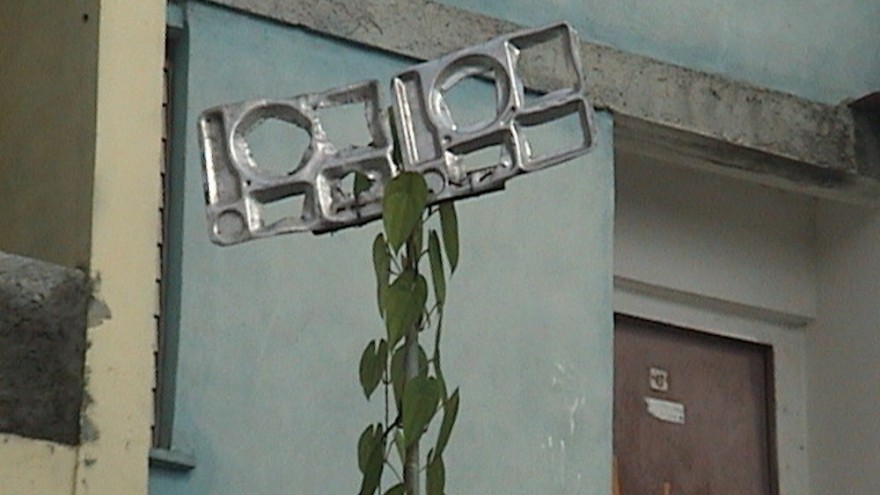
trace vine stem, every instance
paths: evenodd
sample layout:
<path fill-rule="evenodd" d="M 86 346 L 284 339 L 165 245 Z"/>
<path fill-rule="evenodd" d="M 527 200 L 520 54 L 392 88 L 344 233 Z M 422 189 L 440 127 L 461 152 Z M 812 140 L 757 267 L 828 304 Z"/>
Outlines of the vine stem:
<path fill-rule="evenodd" d="M 406 448 L 405 452 L 404 475 L 404 485 L 406 495 L 419 495 L 420 491 L 419 442 L 418 440 Z M 419 352 L 418 335 L 421 322 L 421 317 L 407 330 L 404 343 L 405 349 L 404 371 L 407 382 L 419 374 Z M 406 246 L 405 269 L 411 269 L 417 272 L 419 255 L 416 244 L 412 236 L 407 241 Z M 415 228 L 422 229 L 421 222 Z"/>

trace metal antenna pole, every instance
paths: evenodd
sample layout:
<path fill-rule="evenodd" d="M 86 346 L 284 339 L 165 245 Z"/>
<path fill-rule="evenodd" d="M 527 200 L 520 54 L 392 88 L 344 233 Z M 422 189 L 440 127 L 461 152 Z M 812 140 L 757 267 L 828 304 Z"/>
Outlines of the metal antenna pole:
<path fill-rule="evenodd" d="M 416 441 L 405 449 L 404 480 L 406 495 L 420 495 L 420 462 L 419 447 L 420 441 Z M 419 350 L 418 335 L 422 319 L 420 317 L 407 331 L 404 344 L 405 348 L 404 366 L 406 381 L 408 382 L 419 374 Z M 411 237 L 406 244 L 407 253 L 405 263 L 404 270 L 413 270 L 417 268 L 419 254 Z M 422 229 L 421 222 L 415 228 Z"/>
<path fill-rule="evenodd" d="M 407 495 L 419 495 L 420 491 L 420 460 L 419 447 L 420 441 L 416 441 L 406 449 L 404 471 L 404 483 Z M 418 326 L 414 325 L 408 330 L 405 340 L 406 353 L 405 366 L 405 375 L 408 381 L 419 374 L 418 351 Z"/>

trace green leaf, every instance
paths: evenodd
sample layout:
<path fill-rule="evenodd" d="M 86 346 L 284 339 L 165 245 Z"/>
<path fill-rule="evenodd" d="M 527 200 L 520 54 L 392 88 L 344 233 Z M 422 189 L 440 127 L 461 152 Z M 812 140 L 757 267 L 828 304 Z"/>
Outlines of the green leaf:
<path fill-rule="evenodd" d="M 412 244 L 411 250 L 412 256 L 417 260 L 423 249 L 424 241 L 424 237 L 423 220 L 420 218 L 413 230 L 412 234 L 409 238 L 409 242 Z"/>
<path fill-rule="evenodd" d="M 436 412 L 440 396 L 440 386 L 435 378 L 417 374 L 412 380 L 408 381 L 404 389 L 402 405 L 403 409 L 403 428 L 407 448 L 419 440 L 425 428 Z"/>
<path fill-rule="evenodd" d="M 443 306 L 445 302 L 446 292 L 446 284 L 441 251 L 439 239 L 436 231 L 430 230 L 428 251 L 435 295 L 436 300 L 439 306 Z"/>
<path fill-rule="evenodd" d="M 403 391 L 406 383 L 405 362 L 405 346 L 400 346 L 394 353 L 391 364 L 391 376 L 392 386 L 395 396 L 396 402 L 399 404 L 403 397 Z M 420 345 L 418 351 L 419 375 L 426 375 L 428 364 L 427 354 Z"/>
<path fill-rule="evenodd" d="M 379 344 L 377 348 L 377 354 L 378 360 L 380 364 L 380 380 L 382 374 L 385 370 L 387 364 L 388 358 L 388 345 L 386 339 L 380 339 Z"/>
<path fill-rule="evenodd" d="M 404 437 L 402 432 L 399 428 L 396 432 L 394 440 L 395 446 L 402 464 L 405 464 L 406 451 Z"/>
<path fill-rule="evenodd" d="M 359 368 L 359 374 L 360 382 L 367 400 L 378 384 L 379 380 L 377 378 L 374 384 L 375 371 L 377 363 L 376 356 L 376 342 L 372 340 L 364 350 L 361 357 Z"/>
<path fill-rule="evenodd" d="M 387 490 L 384 495 L 405 495 L 405 485 L 402 483 L 398 483 Z"/>
<path fill-rule="evenodd" d="M 458 224 L 456 210 L 452 201 L 441 202 L 439 207 L 441 222 L 442 235 L 448 261 L 449 261 L 451 272 L 454 272 L 458 264 L 459 256 Z"/>
<path fill-rule="evenodd" d="M 355 198 L 363 192 L 369 190 L 372 185 L 372 180 L 364 174 L 360 172 L 355 172 L 353 191 Z"/>
<path fill-rule="evenodd" d="M 409 328 L 416 324 L 423 311 L 427 296 L 427 282 L 422 276 L 411 270 L 407 270 L 396 279 L 386 291 L 384 300 L 386 313 L 385 319 L 389 345 L 393 349 Z"/>
<path fill-rule="evenodd" d="M 391 257 L 383 234 L 378 233 L 373 243 L 372 250 L 373 263 L 377 284 L 377 297 L 380 314 L 384 316 L 384 295 L 388 287 L 390 274 Z"/>
<path fill-rule="evenodd" d="M 446 401 L 444 405 L 444 411 L 443 418 L 437 440 L 435 451 L 437 456 L 441 456 L 447 444 L 457 417 L 459 406 L 459 392 L 457 388 L 450 397 Z"/>
<path fill-rule="evenodd" d="M 380 423 L 375 425 L 368 425 L 362 433 L 358 442 L 358 465 L 361 472 L 365 472 L 371 455 L 374 450 L 378 441 L 381 441 L 382 435 L 382 427 Z"/>
<path fill-rule="evenodd" d="M 426 204 L 428 195 L 428 189 L 424 179 L 421 174 L 413 172 L 403 172 L 389 182 L 385 188 L 385 192 L 383 200 L 383 221 L 387 239 L 392 251 L 396 253 L 403 244 L 419 221 Z"/>
<path fill-rule="evenodd" d="M 391 362 L 391 370 L 390 368 L 392 386 L 396 402 L 398 406 L 402 399 L 404 386 L 406 381 L 405 370 L 405 347 L 401 345 L 394 353 Z"/>
<path fill-rule="evenodd" d="M 376 345 L 376 341 L 371 341 L 365 349 L 361 357 L 359 371 L 360 381 L 366 397 L 369 401 L 371 395 L 375 390 L 381 380 L 387 360 L 387 342 L 382 338 Z"/>
<path fill-rule="evenodd" d="M 430 462 L 427 467 L 426 480 L 427 495 L 443 495 L 445 490 L 445 467 L 443 461 L 442 456 L 438 454 L 433 454 Z"/>
<path fill-rule="evenodd" d="M 448 397 L 448 393 L 441 365 L 440 345 L 443 323 L 443 308 L 439 307 L 438 316 L 435 331 L 434 352 L 432 362 L 434 373 L 441 386 L 441 396 L 445 402 Z"/>
<path fill-rule="evenodd" d="M 362 435 L 358 445 L 359 465 L 364 475 L 359 495 L 373 495 L 378 488 L 380 482 L 384 464 L 384 441 L 383 432 L 381 424 L 369 427 Z"/>
<path fill-rule="evenodd" d="M 359 469 L 362 473 L 365 471 L 368 459 L 372 448 L 373 431 L 374 425 L 368 425 L 360 436 L 358 443 L 358 463 Z"/>
<path fill-rule="evenodd" d="M 427 355 L 424 349 L 419 345 L 418 352 L 419 374 L 423 375 L 427 375 L 428 365 L 428 360 Z"/>

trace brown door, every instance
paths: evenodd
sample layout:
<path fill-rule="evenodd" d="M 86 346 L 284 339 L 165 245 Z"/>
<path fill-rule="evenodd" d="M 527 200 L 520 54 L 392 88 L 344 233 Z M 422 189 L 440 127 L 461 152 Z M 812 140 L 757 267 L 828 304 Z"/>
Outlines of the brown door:
<path fill-rule="evenodd" d="M 774 456 L 770 440 L 772 429 L 769 400 L 772 395 L 772 355 L 769 347 L 705 334 L 617 315 L 615 322 L 614 446 L 621 495 L 770 495 L 776 493 Z"/>

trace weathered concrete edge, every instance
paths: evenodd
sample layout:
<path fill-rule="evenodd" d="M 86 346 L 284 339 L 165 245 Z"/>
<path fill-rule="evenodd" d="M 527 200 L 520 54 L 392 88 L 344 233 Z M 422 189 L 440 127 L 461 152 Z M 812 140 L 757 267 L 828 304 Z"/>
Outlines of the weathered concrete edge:
<path fill-rule="evenodd" d="M 615 119 L 615 155 L 622 160 L 629 155 L 636 155 L 677 165 L 682 165 L 777 188 L 818 197 L 866 205 L 880 205 L 880 181 L 868 176 L 832 168 L 826 168 L 730 143 L 710 139 L 688 132 L 639 120 L 631 117 L 618 115 Z"/>
<path fill-rule="evenodd" d="M 10 433 L 72 445 L 80 442 L 80 411 L 84 396 L 84 381 L 87 315 L 91 294 L 92 283 L 84 272 L 25 257 L 0 252 L 0 424 L 4 433 Z"/>
<path fill-rule="evenodd" d="M 624 126 L 623 132 L 630 134 L 624 142 L 639 142 L 643 132 L 653 141 L 666 134 L 688 137 L 674 142 L 678 154 L 696 157 L 700 165 L 715 168 L 729 167 L 756 180 L 769 174 L 777 186 L 858 202 L 878 202 L 878 164 L 860 162 L 857 154 L 856 133 L 852 111 L 846 106 L 832 106 L 671 64 L 597 44 L 582 41 L 580 49 L 589 91 L 595 105 L 638 125 Z M 429 1 L 399 0 L 363 0 L 355 3 L 336 0 L 207 0 L 213 3 L 423 61 L 522 27 L 518 24 Z M 549 65 L 527 75 L 535 90 L 552 86 L 561 76 Z"/>

